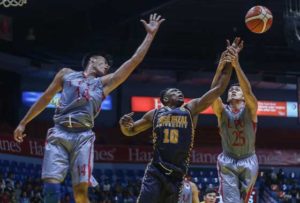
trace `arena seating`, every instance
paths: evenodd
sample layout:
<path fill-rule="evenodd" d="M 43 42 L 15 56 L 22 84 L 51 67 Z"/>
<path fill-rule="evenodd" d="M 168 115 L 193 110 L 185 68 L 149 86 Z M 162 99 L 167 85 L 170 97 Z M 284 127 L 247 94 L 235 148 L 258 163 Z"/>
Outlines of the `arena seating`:
<path fill-rule="evenodd" d="M 136 168 L 133 165 L 132 168 L 103 168 L 95 167 L 93 174 L 99 184 L 96 188 L 90 188 L 90 197 L 92 202 L 101 202 L 101 200 L 109 199 L 115 202 L 134 202 L 137 197 L 144 172 L 144 169 Z M 42 198 L 41 194 L 42 190 L 42 182 L 40 178 L 41 172 L 41 164 L 30 163 L 5 160 L 0 160 L 0 183 L 3 182 L 1 186 L 1 194 L 8 190 L 9 181 L 13 181 L 15 191 L 18 184 L 22 192 L 16 199 L 25 198 L 23 194 L 25 191 L 31 202 L 37 198 Z M 285 173 L 281 170 L 263 169 L 260 172 L 255 188 L 259 193 L 260 199 L 267 195 L 279 202 L 288 202 L 294 199 L 300 200 L 300 172 L 290 172 Z M 198 187 L 201 194 L 207 187 L 211 187 L 217 189 L 219 182 L 216 168 L 212 167 L 208 167 L 192 166 L 189 171 L 189 175 L 191 179 Z M 62 202 L 72 202 L 72 186 L 70 174 L 68 174 L 62 185 Z M 12 192 L 11 195 L 16 195 L 16 192 Z"/>

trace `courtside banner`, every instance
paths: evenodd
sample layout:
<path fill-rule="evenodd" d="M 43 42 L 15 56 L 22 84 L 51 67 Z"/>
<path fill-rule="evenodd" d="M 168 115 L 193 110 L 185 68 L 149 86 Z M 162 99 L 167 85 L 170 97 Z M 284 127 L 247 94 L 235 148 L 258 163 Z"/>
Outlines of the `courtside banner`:
<path fill-rule="evenodd" d="M 260 116 L 281 117 L 297 117 L 298 115 L 298 107 L 297 102 L 290 102 L 282 101 L 284 102 L 272 101 L 259 101 L 258 104 L 258 110 L 257 114 Z M 132 97 L 131 98 L 131 110 L 134 112 L 146 112 L 151 110 L 155 108 L 159 108 L 162 107 L 162 103 L 160 101 L 159 97 L 144 97 L 134 96 Z M 210 107 L 205 110 L 206 111 L 201 112 L 201 114 L 213 114 L 213 111 L 211 107 Z M 191 99 L 186 97 L 185 102 L 185 103 L 189 102 Z"/>
<path fill-rule="evenodd" d="M 153 148 L 149 146 L 111 146 L 95 145 L 94 158 L 95 162 L 104 163 L 146 163 L 150 161 L 152 157 Z M 28 138 L 21 144 L 14 141 L 11 136 L 5 136 L 0 134 L 0 153 L 4 153 L 25 156 L 38 157 L 42 158 L 44 153 L 44 141 L 37 139 L 32 139 Z M 257 150 L 257 154 L 260 165 L 277 166 L 300 166 L 300 150 Z M 190 159 L 192 164 L 197 164 L 216 165 L 217 157 L 220 152 L 221 148 L 212 148 L 205 147 L 201 148 L 196 148 L 192 150 Z"/>

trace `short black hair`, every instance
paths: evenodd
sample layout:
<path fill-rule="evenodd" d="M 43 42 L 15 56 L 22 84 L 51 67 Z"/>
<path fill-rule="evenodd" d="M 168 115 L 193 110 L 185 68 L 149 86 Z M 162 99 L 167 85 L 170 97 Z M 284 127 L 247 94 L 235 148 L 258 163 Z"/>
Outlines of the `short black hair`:
<path fill-rule="evenodd" d="M 163 98 L 164 98 L 167 91 L 171 89 L 172 88 L 166 88 L 160 92 L 160 100 L 163 105 L 165 105 Z"/>
<path fill-rule="evenodd" d="M 230 85 L 229 89 L 234 86 L 239 86 L 240 88 L 240 84 L 238 83 L 234 83 Z"/>
<path fill-rule="evenodd" d="M 213 188 L 209 188 L 211 187 L 207 188 L 204 192 L 204 196 L 205 196 L 210 193 L 213 193 L 217 194 L 217 191 Z"/>
<path fill-rule="evenodd" d="M 95 56 L 100 56 L 104 57 L 108 65 L 111 66 L 113 65 L 113 61 L 112 56 L 106 53 L 102 52 L 90 52 L 88 53 L 83 56 L 82 63 L 82 67 L 85 69 L 89 62 L 90 58 L 94 57 Z"/>

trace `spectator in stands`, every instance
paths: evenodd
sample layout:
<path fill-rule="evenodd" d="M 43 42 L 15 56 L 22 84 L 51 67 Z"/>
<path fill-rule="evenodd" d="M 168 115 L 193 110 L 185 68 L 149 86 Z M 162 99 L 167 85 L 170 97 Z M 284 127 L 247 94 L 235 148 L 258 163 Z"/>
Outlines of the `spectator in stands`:
<path fill-rule="evenodd" d="M 207 188 L 204 193 L 203 196 L 203 200 L 205 200 L 199 203 L 216 203 L 217 195 L 217 191 L 216 193 L 215 189 L 211 188 Z"/>
<path fill-rule="evenodd" d="M 4 191 L 6 187 L 5 181 L 0 173 L 0 192 L 4 192 Z"/>
<path fill-rule="evenodd" d="M 280 184 L 281 183 L 282 183 L 285 177 L 284 172 L 282 169 L 283 168 L 280 168 L 277 174 L 277 178 Z"/>
<path fill-rule="evenodd" d="M 30 203 L 30 200 L 26 191 L 23 191 L 22 195 L 20 199 L 20 203 Z"/>
<path fill-rule="evenodd" d="M 131 191 L 128 190 L 128 188 L 125 188 L 123 194 L 124 199 L 124 203 L 134 203 L 136 202 L 136 198 Z"/>
<path fill-rule="evenodd" d="M 191 181 L 191 177 L 190 176 L 186 176 L 183 181 L 183 185 L 181 191 L 178 203 L 199 203 L 199 191 L 196 185 L 196 184 Z"/>
<path fill-rule="evenodd" d="M 103 186 L 103 191 L 106 192 L 110 192 L 111 190 L 111 184 L 110 184 L 108 179 L 105 179 Z"/>
<path fill-rule="evenodd" d="M 22 193 L 21 184 L 18 180 L 15 185 L 15 190 L 14 188 L 15 193 L 14 194 L 17 201 L 18 203 L 20 199 Z"/>
<path fill-rule="evenodd" d="M 1 200 L 0 202 L 3 203 L 10 203 L 11 195 L 9 192 L 9 190 L 5 188 L 1 195 L 0 201 Z"/>
<path fill-rule="evenodd" d="M 8 176 L 5 181 L 10 183 L 10 188 L 11 186 L 14 190 L 15 184 L 15 177 L 14 173 L 10 172 L 9 171 Z"/>
<path fill-rule="evenodd" d="M 14 190 L 11 194 L 11 196 L 10 203 L 19 203 L 19 200 L 16 199 L 15 191 Z"/>

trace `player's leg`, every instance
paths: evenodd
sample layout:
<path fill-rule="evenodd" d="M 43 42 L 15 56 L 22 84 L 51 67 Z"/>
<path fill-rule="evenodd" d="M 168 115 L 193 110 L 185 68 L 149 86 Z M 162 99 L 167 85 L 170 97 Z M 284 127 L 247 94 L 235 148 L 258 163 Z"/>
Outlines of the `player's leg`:
<path fill-rule="evenodd" d="M 61 198 L 61 189 L 60 185 L 62 183 L 58 180 L 54 179 L 44 179 L 43 188 L 44 203 L 59 203 Z"/>
<path fill-rule="evenodd" d="M 77 139 L 76 143 L 73 147 L 72 153 L 70 155 L 70 160 L 71 174 L 75 201 L 78 203 L 89 203 L 88 194 L 88 188 L 91 184 L 94 158 L 94 144 L 95 136 L 92 131 L 87 131 L 80 133 L 76 133 Z"/>
<path fill-rule="evenodd" d="M 46 141 L 44 155 L 42 170 L 42 177 L 44 184 L 43 189 L 44 203 L 56 203 L 60 201 L 61 195 L 60 184 L 64 179 L 67 173 L 69 165 L 68 159 L 69 159 L 68 153 L 65 148 L 61 145 L 60 140 L 63 135 L 59 129 L 53 128 L 49 129 Z"/>
<path fill-rule="evenodd" d="M 146 168 L 141 187 L 140 193 L 137 199 L 137 203 L 157 203 L 159 202 L 161 198 L 161 194 L 163 193 L 162 189 L 162 184 L 159 178 L 159 172 L 155 167 L 150 164 L 148 164 L 147 168 Z"/>
<path fill-rule="evenodd" d="M 235 172 L 236 170 L 235 161 L 231 158 L 227 156 L 222 153 L 218 157 L 217 165 L 219 180 L 219 192 L 222 197 L 223 203 L 240 203 L 241 199 L 239 187 L 239 182 L 237 174 Z"/>
<path fill-rule="evenodd" d="M 179 200 L 180 194 L 183 187 L 183 177 L 169 177 L 168 180 L 167 184 L 165 185 L 167 193 L 165 193 L 164 203 L 169 203 L 178 202 Z"/>
<path fill-rule="evenodd" d="M 258 173 L 258 161 L 256 155 L 252 155 L 252 156 L 242 160 L 238 163 L 238 167 L 240 167 L 244 169 L 242 174 L 240 175 L 240 179 L 241 191 L 242 197 L 245 203 L 248 203 L 251 193 L 256 181 Z"/>

